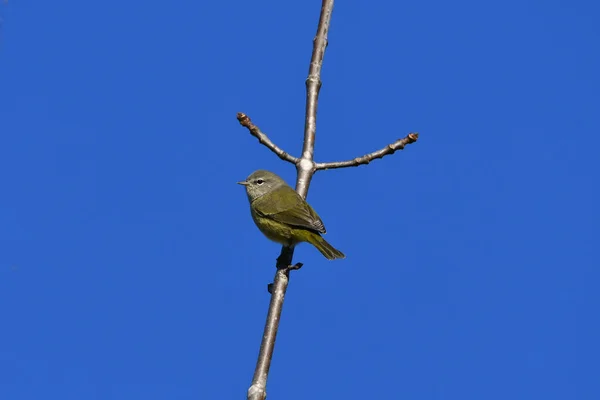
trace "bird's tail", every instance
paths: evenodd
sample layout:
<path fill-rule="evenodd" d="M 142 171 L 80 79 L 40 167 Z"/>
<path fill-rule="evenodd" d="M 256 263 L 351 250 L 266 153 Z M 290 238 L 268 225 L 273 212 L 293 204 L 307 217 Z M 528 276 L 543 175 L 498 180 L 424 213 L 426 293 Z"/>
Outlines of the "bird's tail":
<path fill-rule="evenodd" d="M 316 233 L 311 232 L 312 234 L 308 242 L 315 246 L 326 258 L 330 260 L 337 259 L 342 259 L 346 256 L 340 251 L 336 249 L 323 238 L 323 237 Z"/>

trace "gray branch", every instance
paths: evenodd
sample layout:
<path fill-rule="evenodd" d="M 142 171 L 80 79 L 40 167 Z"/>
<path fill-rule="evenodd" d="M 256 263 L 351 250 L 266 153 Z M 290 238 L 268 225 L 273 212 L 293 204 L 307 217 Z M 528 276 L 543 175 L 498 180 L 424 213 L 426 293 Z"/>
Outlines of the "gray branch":
<path fill-rule="evenodd" d="M 306 103 L 304 137 L 302 153 L 300 158 L 294 157 L 284 151 L 276 145 L 243 113 L 238 113 L 237 118 L 241 125 L 245 127 L 263 144 L 285 161 L 295 164 L 297 169 L 296 191 L 304 198 L 306 198 L 312 177 L 317 170 L 358 166 L 393 153 L 404 148 L 407 144 L 414 143 L 418 137 L 418 133 L 412 133 L 380 150 L 352 160 L 338 162 L 314 163 L 314 149 L 316 133 L 316 124 L 318 100 L 321 84 L 320 76 L 325 52 L 328 43 L 327 38 L 334 0 L 323 0 L 316 35 L 313 42 L 313 48 L 309 71 L 306 81 Z M 289 281 L 289 271 L 303 267 L 301 263 L 292 264 L 294 248 L 283 247 L 277 261 L 277 270 L 273 282 L 268 288 L 271 295 L 270 303 L 257 362 L 251 386 L 247 391 L 247 400 L 266 400 L 266 388 L 267 381 L 284 300 Z"/>
<path fill-rule="evenodd" d="M 262 132 L 251 120 L 246 114 L 239 112 L 237 114 L 237 118 L 241 125 L 247 128 L 252 135 L 258 139 L 260 143 L 264 145 L 277 155 L 283 160 L 294 164 L 298 163 L 299 159 L 289 154 L 276 145 L 269 139 L 267 135 Z"/>
<path fill-rule="evenodd" d="M 322 0 L 322 6 L 316 35 L 313 42 L 313 49 L 306 86 L 306 102 L 304 140 L 301 159 L 296 159 L 277 147 L 265 135 L 259 136 L 260 131 L 248 120 L 250 125 L 244 125 L 238 113 L 238 120 L 251 131 L 251 133 L 280 157 L 286 161 L 296 164 L 297 170 L 296 190 L 302 197 L 306 198 L 312 177 L 316 170 L 314 160 L 314 147 L 316 132 L 316 123 L 318 99 L 321 83 L 320 75 L 325 51 L 327 44 L 327 38 L 334 1 L 330 0 Z M 289 281 L 289 274 L 290 270 L 301 268 L 301 263 L 292 265 L 294 249 L 283 246 L 277 261 L 277 270 L 273 282 L 269 287 L 271 298 L 258 358 L 252 383 L 247 393 L 247 400 L 266 400 L 266 385 L 285 295 Z"/>
<path fill-rule="evenodd" d="M 377 151 L 350 160 L 334 162 L 316 163 L 315 166 L 316 170 L 335 169 L 337 168 L 354 167 L 367 164 L 376 159 L 383 158 L 384 156 L 393 154 L 398 150 L 403 150 L 406 145 L 416 142 L 418 138 L 418 133 L 414 132 L 415 133 L 410 133 L 405 137 L 396 141 Z"/>

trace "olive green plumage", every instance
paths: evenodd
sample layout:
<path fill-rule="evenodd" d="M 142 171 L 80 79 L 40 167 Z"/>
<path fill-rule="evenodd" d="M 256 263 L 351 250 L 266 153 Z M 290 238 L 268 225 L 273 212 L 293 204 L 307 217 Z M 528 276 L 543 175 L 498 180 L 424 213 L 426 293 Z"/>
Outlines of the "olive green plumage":
<path fill-rule="evenodd" d="M 254 172 L 244 181 L 238 183 L 245 186 L 250 204 L 252 218 L 259 229 L 267 238 L 284 245 L 291 247 L 301 242 L 308 242 L 314 246 L 328 259 L 346 258 L 344 254 L 329 244 L 321 235 L 326 233 L 323 223 L 318 215 L 307 202 L 282 179 L 274 173 L 264 170 L 259 170 Z"/>

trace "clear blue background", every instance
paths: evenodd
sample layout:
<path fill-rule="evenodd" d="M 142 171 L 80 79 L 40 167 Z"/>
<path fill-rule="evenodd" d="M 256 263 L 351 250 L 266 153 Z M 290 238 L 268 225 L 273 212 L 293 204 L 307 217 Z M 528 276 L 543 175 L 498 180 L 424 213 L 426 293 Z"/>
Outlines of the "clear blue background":
<path fill-rule="evenodd" d="M 291 279 L 268 386 L 269 399 L 600 399 L 598 266 L 600 107 L 600 4 L 596 1 L 434 1 L 336 2 L 323 72 L 316 147 L 316 161 L 348 159 L 378 149 L 413 130 L 422 133 L 418 143 L 365 167 L 317 173 L 308 196 L 328 227 L 327 239 L 348 254 L 347 260 L 329 262 L 308 245 L 299 246 L 295 258 L 306 266 Z M 250 385 L 269 300 L 266 285 L 272 278 L 279 247 L 263 238 L 252 223 L 244 190 L 235 183 L 257 168 L 271 169 L 293 183 L 296 170 L 259 145 L 236 120 L 236 111 L 246 112 L 278 145 L 298 156 L 302 142 L 306 75 L 321 2 L 229 1 L 138 2 L 12 1 L 0 5 L 2 19 L 0 59 L 0 398 L 9 400 L 72 399 L 241 399 Z"/>

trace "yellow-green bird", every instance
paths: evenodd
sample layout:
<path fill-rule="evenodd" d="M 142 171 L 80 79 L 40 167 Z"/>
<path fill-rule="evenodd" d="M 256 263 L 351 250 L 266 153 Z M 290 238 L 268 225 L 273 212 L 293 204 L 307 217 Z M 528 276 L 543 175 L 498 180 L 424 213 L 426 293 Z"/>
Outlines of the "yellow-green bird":
<path fill-rule="evenodd" d="M 315 246 L 328 260 L 345 258 L 344 254 L 328 243 L 321 235 L 327 232 L 319 216 L 307 202 L 279 176 L 269 171 L 263 170 L 254 171 L 245 181 L 237 183 L 245 186 L 249 201 L 252 218 L 259 229 L 267 238 L 288 247 L 292 247 L 301 242 L 307 242 Z"/>

